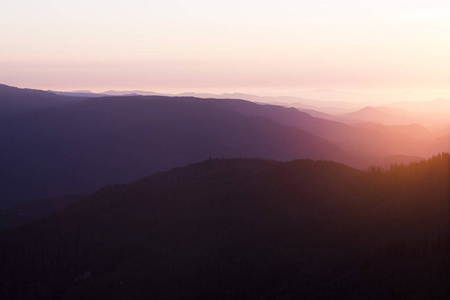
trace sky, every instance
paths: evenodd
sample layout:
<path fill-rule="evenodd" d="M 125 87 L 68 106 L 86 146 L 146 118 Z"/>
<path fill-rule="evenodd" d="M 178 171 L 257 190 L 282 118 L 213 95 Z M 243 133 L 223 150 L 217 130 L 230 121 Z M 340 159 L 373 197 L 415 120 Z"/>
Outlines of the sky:
<path fill-rule="evenodd" d="M 230 0 L 226 1 L 182 0 L 149 1 L 139 0 L 76 0 L 2 0 L 0 14 L 0 83 L 21 87 L 60 90 L 88 89 L 98 92 L 111 89 L 126 90 L 140 89 L 161 92 L 245 92 L 264 94 L 295 95 L 301 91 L 315 89 L 327 89 L 395 95 L 416 95 L 418 100 L 430 100 L 437 97 L 450 97 L 450 1 L 428 0 L 333 0 L 280 0 L 276 1 L 256 0 Z"/>

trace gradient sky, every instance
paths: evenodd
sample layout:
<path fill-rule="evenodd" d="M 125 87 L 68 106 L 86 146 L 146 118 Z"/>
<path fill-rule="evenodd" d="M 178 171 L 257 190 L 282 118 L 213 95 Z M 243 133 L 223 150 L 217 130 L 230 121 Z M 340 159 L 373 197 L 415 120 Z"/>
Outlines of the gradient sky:
<path fill-rule="evenodd" d="M 203 91 L 232 92 L 269 92 L 284 94 L 306 89 L 323 88 L 362 91 L 416 91 L 427 97 L 450 97 L 450 2 L 434 0 L 333 0 L 295 1 L 235 0 L 221 1 L 191 0 L 146 1 L 142 0 L 89 0 L 12 0 L 1 3 L 0 18 L 0 83 L 23 87 L 63 90 L 90 89 L 96 91 L 111 89 L 144 89 L 162 92 Z"/>

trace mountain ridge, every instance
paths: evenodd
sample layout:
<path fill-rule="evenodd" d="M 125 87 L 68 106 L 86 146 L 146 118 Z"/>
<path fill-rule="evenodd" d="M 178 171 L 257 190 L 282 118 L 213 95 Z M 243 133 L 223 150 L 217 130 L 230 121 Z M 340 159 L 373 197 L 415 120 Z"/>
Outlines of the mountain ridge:
<path fill-rule="evenodd" d="M 90 98 L 69 98 L 74 101 L 58 107 L 43 108 L 0 119 L 0 145 L 5 155 L 0 160 L 0 190 L 3 207 L 34 197 L 38 198 L 90 192 L 106 184 L 128 182 L 150 173 L 203 160 L 209 157 L 256 157 L 270 159 L 288 160 L 298 158 L 329 159 L 348 164 L 354 167 L 363 168 L 373 164 L 388 165 L 395 159 L 406 161 L 417 160 L 449 148 L 445 136 L 436 140 L 424 141 L 402 129 L 354 126 L 314 117 L 296 109 L 267 104 L 263 105 L 244 100 L 228 99 L 207 99 L 191 97 L 144 96 L 109 96 Z M 41 92 L 56 99 L 67 99 L 62 96 Z M 21 89 L 11 89 L 16 92 Z"/>
<path fill-rule="evenodd" d="M 150 173 L 203 160 L 209 157 L 254 157 L 285 160 L 297 158 L 320 158 L 351 162 L 351 156 L 329 142 L 294 127 L 289 127 L 259 116 L 248 117 L 238 113 L 211 106 L 209 100 L 154 97 L 128 97 L 91 98 L 67 107 L 32 113 L 5 121 L 0 132 L 0 144 L 5 155 L 0 161 L 0 175 L 3 198 L 24 199 L 30 195 L 36 197 L 52 197 L 62 194 L 85 193 L 109 183 L 128 182 Z M 24 185 L 28 188 L 19 188 Z"/>
<path fill-rule="evenodd" d="M 2 84 L 0 84 L 0 117 L 7 117 L 13 115 L 30 112 L 38 110 L 59 107 L 85 99 L 82 97 L 73 97 L 58 95 L 54 93 L 35 89 L 26 89 L 14 87 Z"/>

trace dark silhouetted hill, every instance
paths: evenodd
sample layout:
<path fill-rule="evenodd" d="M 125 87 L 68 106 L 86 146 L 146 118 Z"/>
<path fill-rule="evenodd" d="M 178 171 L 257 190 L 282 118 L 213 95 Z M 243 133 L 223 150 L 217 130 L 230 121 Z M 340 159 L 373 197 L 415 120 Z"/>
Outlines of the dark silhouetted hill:
<path fill-rule="evenodd" d="M 35 220 L 44 218 L 54 213 L 59 212 L 65 209 L 75 202 L 79 201 L 86 196 L 78 195 L 76 196 L 65 196 L 54 198 L 37 199 L 18 204 L 7 209 L 0 210 L 0 231 L 6 229 L 23 225 L 31 222 Z"/>
<path fill-rule="evenodd" d="M 373 168 L 362 171 L 328 161 L 301 160 L 282 162 L 251 159 L 213 159 L 187 167 L 156 174 L 126 185 L 114 185 L 105 187 L 63 212 L 25 226 L 0 232 L 0 298 L 6 299 L 313 299 L 447 299 L 449 295 L 449 154 L 443 154 L 418 163 L 393 165 L 390 169 Z"/>

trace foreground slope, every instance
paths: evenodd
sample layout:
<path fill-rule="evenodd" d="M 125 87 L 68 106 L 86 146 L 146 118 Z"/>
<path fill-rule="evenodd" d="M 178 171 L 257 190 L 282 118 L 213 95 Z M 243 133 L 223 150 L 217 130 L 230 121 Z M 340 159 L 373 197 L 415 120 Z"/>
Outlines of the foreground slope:
<path fill-rule="evenodd" d="M 20 226 L 31 222 L 35 220 L 43 218 L 68 208 L 72 204 L 84 198 L 84 195 L 74 195 L 72 196 L 64 196 L 52 198 L 37 199 L 20 203 L 9 208 L 0 210 L 0 231 L 10 228 Z"/>
<path fill-rule="evenodd" d="M 444 154 L 419 163 L 393 166 L 389 171 L 376 168 L 363 172 L 332 162 L 303 160 L 286 163 L 251 159 L 216 159 L 150 176 L 130 184 L 105 187 L 66 211 L 30 225 L 0 232 L 0 298 L 11 299 L 190 299 L 268 299 L 379 298 L 383 299 L 418 298 L 447 299 L 449 292 L 449 215 L 448 203 L 449 181 L 449 154 Z"/>

